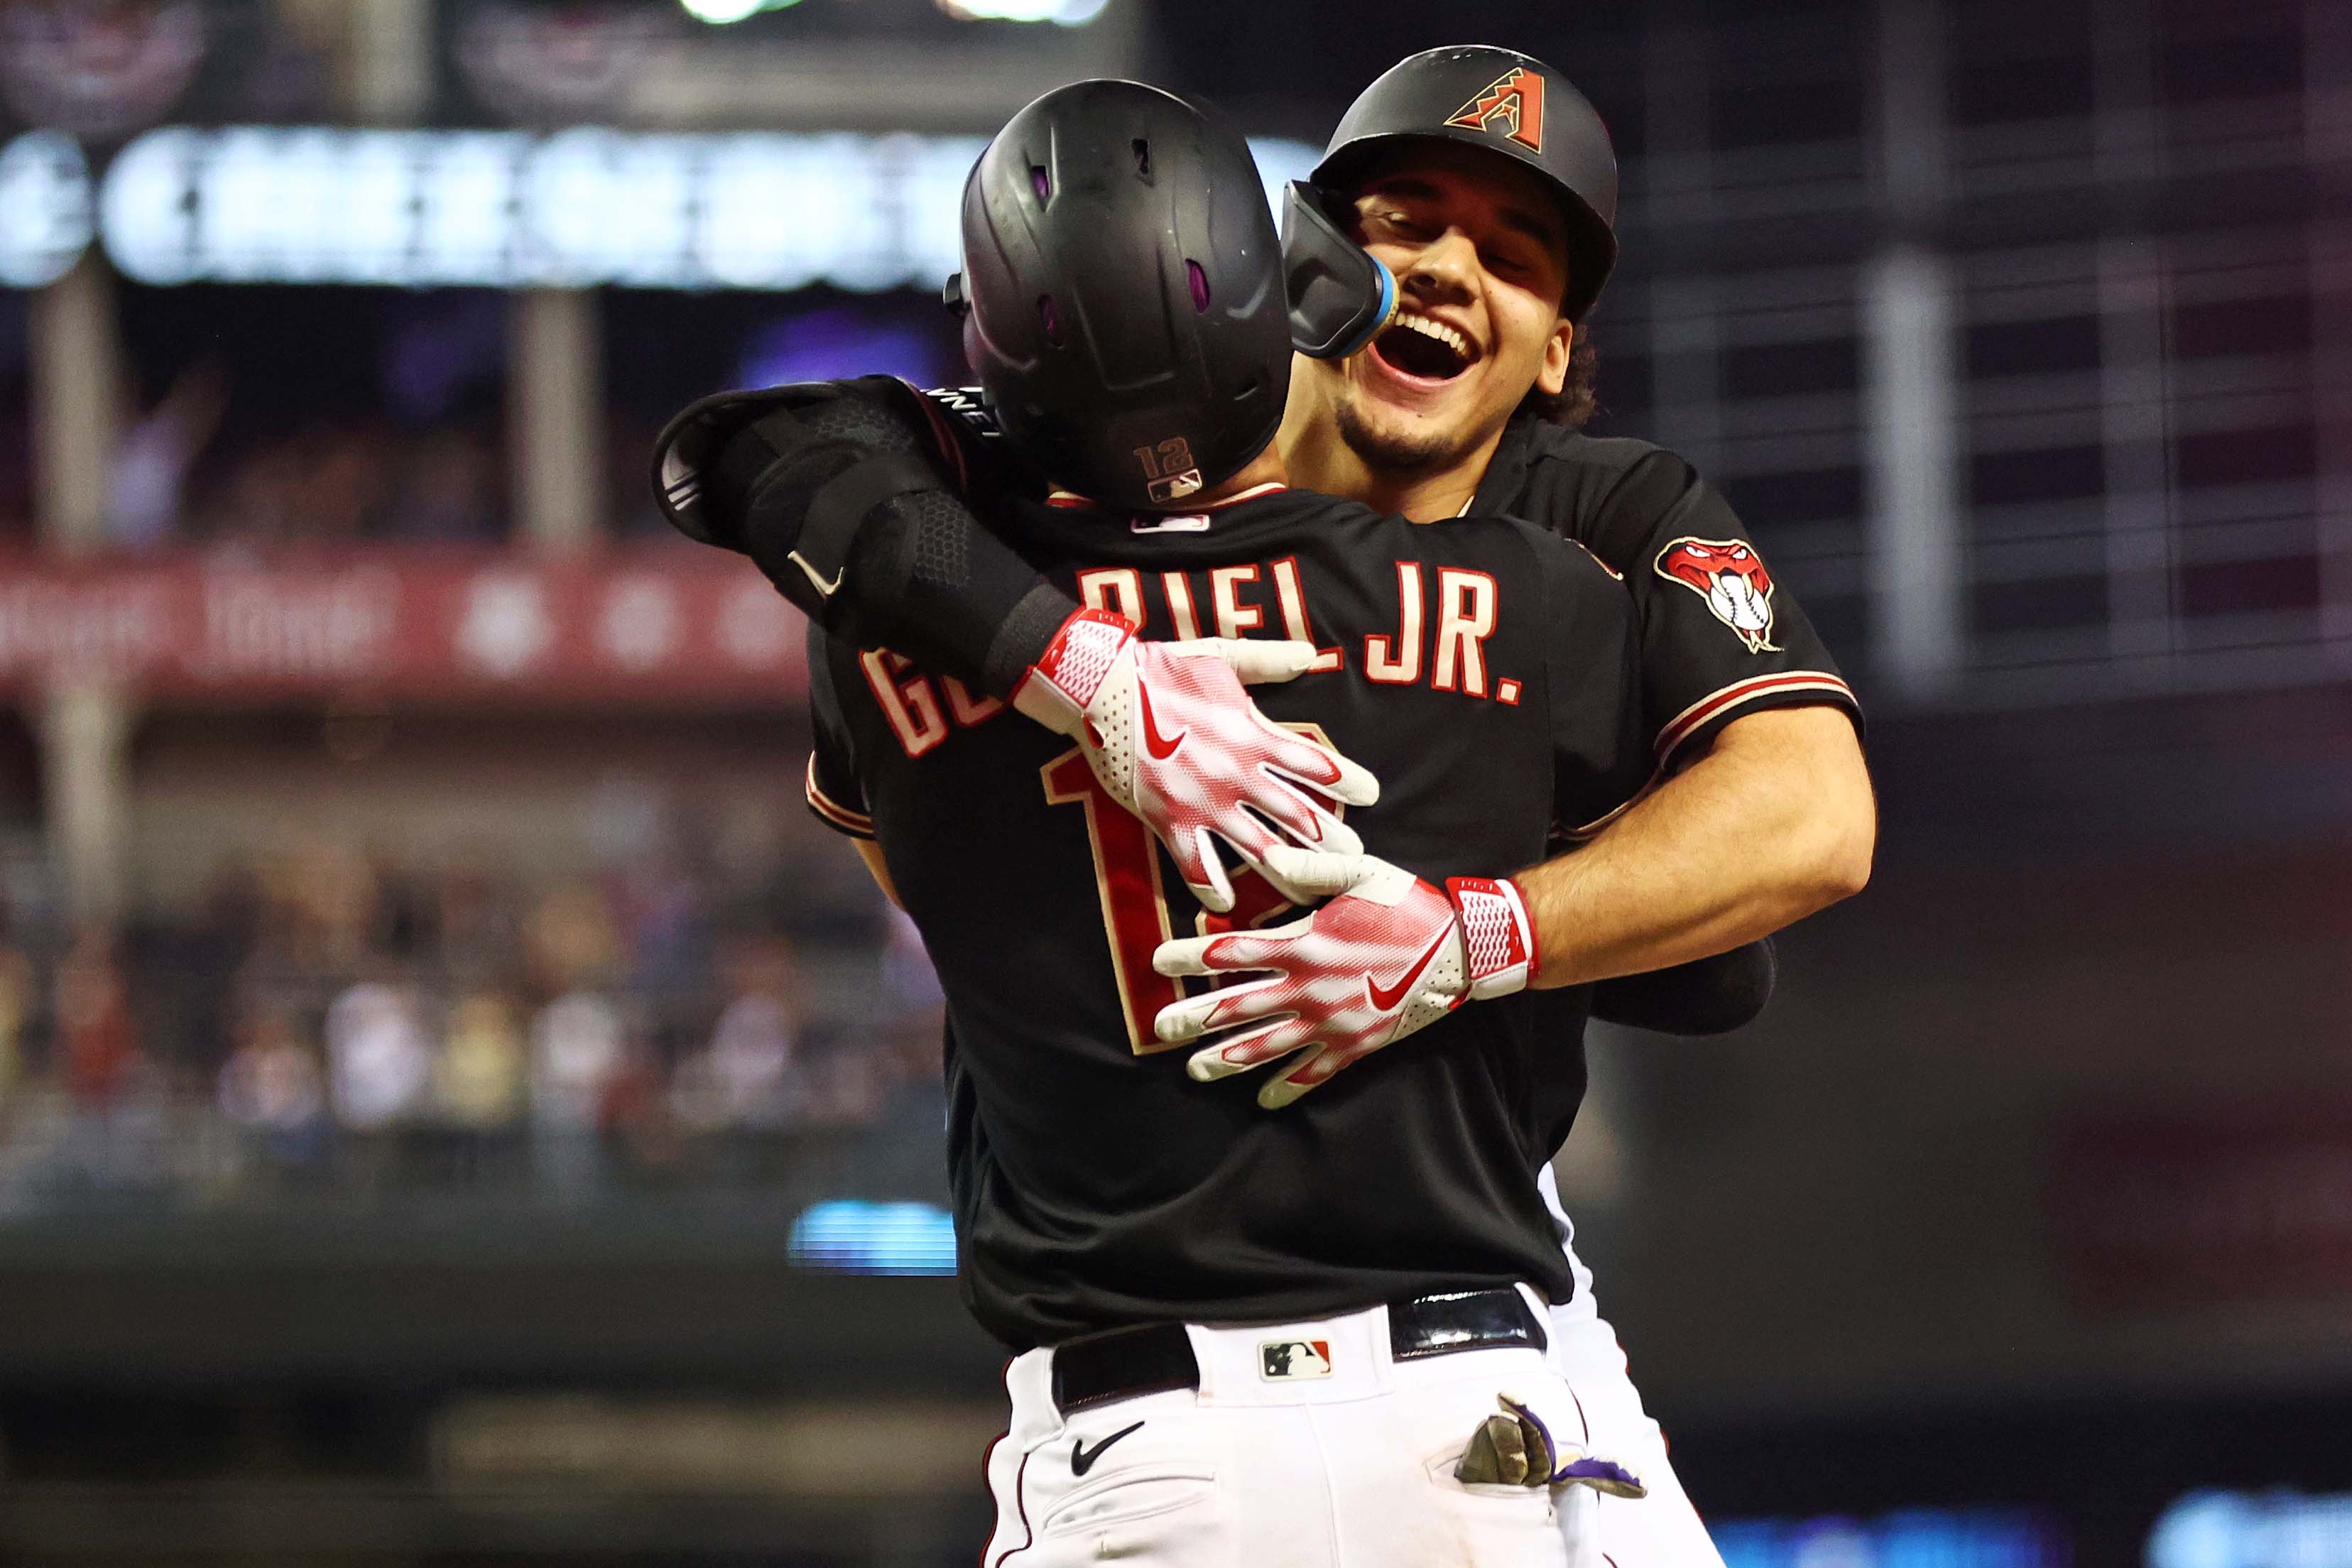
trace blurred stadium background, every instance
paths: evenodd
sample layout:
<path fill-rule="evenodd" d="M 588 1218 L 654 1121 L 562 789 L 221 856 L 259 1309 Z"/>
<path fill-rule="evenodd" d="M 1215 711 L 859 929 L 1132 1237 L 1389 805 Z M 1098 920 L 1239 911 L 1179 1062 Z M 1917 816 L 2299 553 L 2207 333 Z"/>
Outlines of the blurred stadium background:
<path fill-rule="evenodd" d="M 1351 94 L 1399 55 L 1444 41 L 1509 43 L 1559 63 L 1602 108 L 1625 161 L 1624 261 L 1595 321 L 1605 427 L 1672 444 L 1720 480 L 1864 692 L 1885 827 L 1874 888 L 1784 938 L 1781 995 L 1744 1036 L 1692 1044 L 1595 1032 L 1593 1094 L 1561 1171 L 1603 1301 L 1732 1568 L 2352 1568 L 2352 8 L 2336 0 L 1675 0 L 1620 5 L 1115 0 L 0 0 L 0 1562 L 966 1563 L 985 1528 L 978 1455 L 1001 1418 L 996 1354 L 956 1307 L 937 1142 L 936 1000 L 919 947 L 802 805 L 798 640 L 757 575 L 661 535 L 642 472 L 661 418 L 716 386 L 872 371 L 958 378 L 936 286 L 954 263 L 954 193 L 982 137 L 1034 91 L 1082 74 L 1135 74 L 1212 96 L 1244 119 L 1270 179 L 1300 172 Z"/>

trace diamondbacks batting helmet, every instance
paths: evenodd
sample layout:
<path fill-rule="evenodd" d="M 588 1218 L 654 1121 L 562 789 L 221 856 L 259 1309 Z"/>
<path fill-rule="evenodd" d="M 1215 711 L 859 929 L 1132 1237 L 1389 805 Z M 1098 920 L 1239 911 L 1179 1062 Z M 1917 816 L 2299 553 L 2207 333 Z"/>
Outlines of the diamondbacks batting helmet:
<path fill-rule="evenodd" d="M 1580 322 L 1598 297 L 1617 256 L 1613 225 L 1617 196 L 1617 166 L 1607 129 L 1589 101 L 1552 67 L 1522 53 L 1489 46 L 1451 46 L 1410 56 L 1377 79 L 1347 110 L 1313 177 L 1318 186 L 1338 192 L 1352 186 L 1383 153 L 1418 142 L 1445 142 L 1488 149 L 1535 172 L 1559 198 L 1567 218 L 1570 275 L 1561 313 Z"/>
<path fill-rule="evenodd" d="M 949 303 L 966 311 L 966 348 L 1007 438 L 1044 472 L 1097 500 L 1136 508 L 1172 505 L 1237 473 L 1271 442 L 1285 408 L 1290 349 L 1279 240 L 1247 142 L 1229 124 L 1171 93 L 1134 81 L 1087 80 L 1050 91 L 1018 112 L 985 150 L 964 186 L 961 226 L 964 270 L 949 284 Z"/>

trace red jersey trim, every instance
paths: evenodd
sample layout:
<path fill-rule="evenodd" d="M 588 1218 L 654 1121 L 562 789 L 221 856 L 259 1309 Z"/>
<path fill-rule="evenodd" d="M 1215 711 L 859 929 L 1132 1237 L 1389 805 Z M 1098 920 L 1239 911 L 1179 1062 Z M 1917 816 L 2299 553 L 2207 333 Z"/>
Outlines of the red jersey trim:
<path fill-rule="evenodd" d="M 815 777 L 815 755 L 811 752 L 806 770 L 804 792 L 808 805 L 822 820 L 853 837 L 870 839 L 875 837 L 871 816 L 853 810 L 830 798 L 820 787 Z"/>
<path fill-rule="evenodd" d="M 1802 692 L 1814 693 L 1858 709 L 1858 703 L 1846 681 L 1825 671 L 1790 671 L 1756 677 L 1724 687 L 1689 705 L 1663 728 L 1654 741 L 1654 752 L 1661 765 L 1698 730 L 1760 699 Z"/>
<path fill-rule="evenodd" d="M 1580 844 L 1592 837 L 1648 795 L 1656 785 L 1657 781 L 1654 775 L 1634 795 L 1602 816 L 1587 824 L 1573 828 L 1555 824 L 1552 837 L 1567 842 Z"/>
<path fill-rule="evenodd" d="M 1282 481 L 1266 481 L 1201 508 L 1173 508 L 1163 513 L 1135 513 L 1140 515 L 1192 516 L 1215 512 L 1247 500 L 1286 490 L 1289 487 Z M 1045 504 L 1055 509 L 1117 510 L 1075 492 L 1054 488 L 1048 494 Z"/>

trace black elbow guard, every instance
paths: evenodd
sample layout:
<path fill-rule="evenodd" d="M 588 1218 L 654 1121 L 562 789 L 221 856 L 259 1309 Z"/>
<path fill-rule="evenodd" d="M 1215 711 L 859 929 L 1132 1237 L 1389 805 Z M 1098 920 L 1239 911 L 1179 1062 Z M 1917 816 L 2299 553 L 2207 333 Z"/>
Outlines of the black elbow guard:
<path fill-rule="evenodd" d="M 698 401 L 673 419 L 656 443 L 656 489 L 664 515 L 687 536 L 751 554 L 791 600 L 820 618 L 839 589 L 862 526 L 874 509 L 900 495 L 949 489 L 953 481 L 935 466 L 940 442 L 916 412 L 912 420 L 857 383 L 802 384 L 719 395 Z M 870 379 L 903 393 L 898 383 Z"/>
<path fill-rule="evenodd" d="M 1752 1022 L 1769 1000 L 1777 976 L 1777 956 L 1769 936 L 1720 954 L 1664 969 L 1603 981 L 1595 987 L 1591 1016 L 1604 1022 L 1679 1036 L 1702 1036 L 1727 1033 Z"/>
<path fill-rule="evenodd" d="M 704 398 L 672 420 L 656 447 L 656 489 L 666 517 L 689 537 L 748 553 L 788 599 L 824 626 L 865 646 L 884 646 L 1003 696 L 1049 638 L 1070 604 L 1014 552 L 983 530 L 958 491 L 957 454 L 940 433 L 922 395 L 888 377 L 805 384 Z"/>

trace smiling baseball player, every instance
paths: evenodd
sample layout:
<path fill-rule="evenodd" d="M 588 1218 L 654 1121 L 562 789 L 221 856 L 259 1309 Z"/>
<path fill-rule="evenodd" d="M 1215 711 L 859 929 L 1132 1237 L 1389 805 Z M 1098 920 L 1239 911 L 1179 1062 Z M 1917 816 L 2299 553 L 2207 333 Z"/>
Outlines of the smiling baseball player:
<path fill-rule="evenodd" d="M 1766 932 L 1859 889 L 1867 874 L 1875 816 L 1857 741 L 1858 710 L 1832 658 L 1721 496 L 1676 455 L 1642 441 L 1588 437 L 1577 428 L 1593 406 L 1592 354 L 1583 326 L 1614 264 L 1617 170 L 1606 129 L 1580 93 L 1549 64 L 1509 49 L 1464 45 L 1409 56 L 1370 85 L 1344 114 L 1313 179 L 1322 200 L 1395 279 L 1396 316 L 1357 354 L 1298 362 L 1281 441 L 1293 480 L 1427 521 L 1471 508 L 1531 519 L 1582 543 L 1627 583 L 1640 614 L 1644 722 L 1664 782 L 1585 852 L 1515 878 L 1570 973 L 1613 972 L 1612 953 L 1639 945 L 1653 964 Z M 1650 1489 L 1638 1504 L 1587 1493 L 1561 1510 L 1573 1552 L 1591 1568 L 1721 1568 L 1720 1559 L 1674 1474 L 1658 1427 L 1644 1411 L 1547 1170 L 1543 1187 L 1579 1285 L 1551 1313 L 1551 1355 L 1579 1393 L 1582 1439 L 1633 1464 Z M 1637 979 L 1627 989 L 1666 1007 L 1675 998 Z"/>

